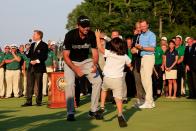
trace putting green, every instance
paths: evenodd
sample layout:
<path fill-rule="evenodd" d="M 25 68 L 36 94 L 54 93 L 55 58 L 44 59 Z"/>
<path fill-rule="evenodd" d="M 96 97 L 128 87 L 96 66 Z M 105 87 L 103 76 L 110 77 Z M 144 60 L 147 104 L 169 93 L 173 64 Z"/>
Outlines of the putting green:
<path fill-rule="evenodd" d="M 32 131 L 91 131 L 117 131 L 121 130 L 132 131 L 196 131 L 196 100 L 188 100 L 184 98 L 179 98 L 175 100 L 170 100 L 163 97 L 158 99 L 156 102 L 156 108 L 152 109 L 139 110 L 132 107 L 132 105 L 136 99 L 132 99 L 128 104 L 124 105 L 124 112 L 125 116 L 128 121 L 128 127 L 124 128 L 119 128 L 118 123 L 116 116 L 116 110 L 115 106 L 109 103 L 106 104 L 107 111 L 104 116 L 104 120 L 91 120 L 87 118 L 90 105 L 89 100 L 90 102 L 90 97 L 82 97 L 81 106 L 76 109 L 76 117 L 77 121 L 73 122 L 66 122 L 66 113 L 65 109 L 51 109 L 47 108 L 47 98 L 45 97 L 43 101 L 44 105 L 40 107 L 35 106 L 29 107 L 20 107 L 20 105 L 24 103 L 25 99 L 24 98 L 20 98 L 0 99 L 0 131 L 21 131 L 25 130 Z"/>

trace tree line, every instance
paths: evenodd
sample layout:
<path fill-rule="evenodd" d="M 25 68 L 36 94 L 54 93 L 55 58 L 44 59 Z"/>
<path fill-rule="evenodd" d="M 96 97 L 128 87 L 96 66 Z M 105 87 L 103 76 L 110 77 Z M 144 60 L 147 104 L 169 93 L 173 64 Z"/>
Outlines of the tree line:
<path fill-rule="evenodd" d="M 196 37 L 195 33 L 196 29 L 196 0 L 84 0 L 81 4 L 76 7 L 68 16 L 68 22 L 66 26 L 68 30 L 75 28 L 76 24 L 77 17 L 81 15 L 87 15 L 91 20 L 92 30 L 98 28 L 109 34 L 113 30 L 119 30 L 123 36 L 128 34 L 132 34 L 134 26 L 137 21 L 141 19 L 147 19 L 150 24 L 150 28 L 159 38 L 163 36 L 170 38 L 179 34 L 185 37 L 188 36 Z"/>

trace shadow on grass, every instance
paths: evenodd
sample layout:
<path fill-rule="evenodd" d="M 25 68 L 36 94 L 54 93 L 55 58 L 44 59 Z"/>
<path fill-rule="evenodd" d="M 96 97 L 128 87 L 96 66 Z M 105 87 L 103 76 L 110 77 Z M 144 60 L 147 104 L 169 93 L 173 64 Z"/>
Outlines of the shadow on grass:
<path fill-rule="evenodd" d="M 7 115 L 7 113 L 17 112 L 17 110 L 8 110 L 10 111 L 6 110 L 2 110 L 1 112 L 0 110 L 0 121 L 3 119 L 11 117 L 14 117 L 10 115 Z M 0 123 L 0 128 L 1 126 L 1 121 Z"/>
<path fill-rule="evenodd" d="M 107 112 L 104 113 L 104 121 L 107 122 L 111 121 L 115 119 L 117 119 L 117 107 L 115 105 L 108 103 L 107 105 L 106 103 L 106 108 Z M 141 109 L 133 107 L 126 107 L 129 105 L 124 105 L 124 106 L 123 110 L 124 109 L 123 113 L 127 121 L 129 121 L 129 120 L 137 111 L 141 111 Z M 111 113 L 112 113 L 115 112 L 114 114 L 116 114 L 114 116 L 109 119 L 106 118 L 106 114 L 107 115 Z M 132 103 L 127 103 L 130 104 Z"/>
<path fill-rule="evenodd" d="M 19 117 L 7 119 L 3 121 L 0 122 L 0 129 L 1 131 L 14 130 L 28 130 L 32 131 L 36 130 L 37 131 L 42 130 L 40 131 L 49 130 L 54 130 L 58 131 L 59 130 L 76 131 L 91 130 L 97 127 L 97 125 L 93 125 L 91 122 L 91 120 L 87 119 L 87 114 L 89 113 L 83 113 L 79 115 L 76 116 L 77 121 L 73 122 L 70 122 L 66 121 L 66 117 L 65 116 L 66 112 L 65 111 L 61 111 L 56 113 L 43 115 L 29 116 Z"/>

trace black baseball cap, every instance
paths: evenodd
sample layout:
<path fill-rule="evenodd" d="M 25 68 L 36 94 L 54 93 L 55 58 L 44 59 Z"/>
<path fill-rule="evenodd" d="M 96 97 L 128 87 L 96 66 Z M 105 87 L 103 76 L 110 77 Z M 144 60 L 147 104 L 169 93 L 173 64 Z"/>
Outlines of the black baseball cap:
<path fill-rule="evenodd" d="M 86 27 L 90 27 L 90 21 L 88 17 L 83 15 L 79 17 L 78 16 L 77 23 L 77 24 L 84 28 Z"/>

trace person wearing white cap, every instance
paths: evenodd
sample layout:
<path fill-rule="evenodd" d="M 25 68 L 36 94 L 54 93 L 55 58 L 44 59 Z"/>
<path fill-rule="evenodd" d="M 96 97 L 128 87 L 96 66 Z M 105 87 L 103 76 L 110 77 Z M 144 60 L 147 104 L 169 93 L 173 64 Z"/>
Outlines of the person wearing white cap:
<path fill-rule="evenodd" d="M 154 66 L 152 78 L 153 78 L 153 97 L 156 98 L 161 96 L 163 84 L 163 75 L 162 71 L 163 67 L 163 59 L 164 51 L 162 49 L 162 45 L 167 45 L 167 39 L 166 37 L 162 37 L 161 40 L 161 44 L 156 46 L 155 51 L 155 64 Z"/>
<path fill-rule="evenodd" d="M 4 79 L 4 66 L 3 68 L 4 64 L 4 54 L 1 50 L 0 52 L 0 77 L 1 75 L 0 80 L 0 98 L 3 98 L 5 94 L 5 90 Z"/>
<path fill-rule="evenodd" d="M 161 41 L 167 42 L 167 37 L 163 37 L 162 36 Z"/>
<path fill-rule="evenodd" d="M 5 55 L 4 60 L 6 64 L 6 71 L 5 75 L 7 87 L 6 90 L 6 98 L 9 98 L 13 96 L 11 96 L 12 94 L 12 90 L 14 94 L 14 97 L 20 97 L 19 80 L 20 82 L 20 64 L 21 58 L 19 54 L 17 52 L 17 46 L 15 45 L 11 45 L 11 52 Z"/>
<path fill-rule="evenodd" d="M 184 60 L 185 47 L 186 46 L 182 45 L 182 36 L 178 35 L 177 35 L 175 40 L 175 44 L 176 44 L 175 48 L 178 52 L 178 57 L 179 55 L 177 65 L 177 97 L 179 97 L 183 94 L 184 96 L 185 92 L 184 87 L 182 83 L 184 79 L 185 74 L 183 62 Z"/>
<path fill-rule="evenodd" d="M 187 42 L 189 38 L 192 38 L 190 37 L 186 37 L 185 40 L 185 46 L 188 46 L 188 43 Z"/>
<path fill-rule="evenodd" d="M 9 45 L 5 45 L 4 48 L 4 53 L 7 54 L 10 52 L 10 46 Z"/>
<path fill-rule="evenodd" d="M 49 73 L 54 72 L 56 68 L 57 62 L 58 61 L 57 57 L 54 52 L 51 48 L 55 45 L 55 42 L 53 41 L 51 41 L 49 45 L 48 43 L 48 50 L 49 48 L 48 52 L 48 56 L 46 62 L 45 60 L 46 69 L 46 73 L 43 74 L 43 90 L 42 92 L 44 96 L 46 96 L 48 92 L 48 88 L 50 88 L 51 84 L 50 76 Z"/>

